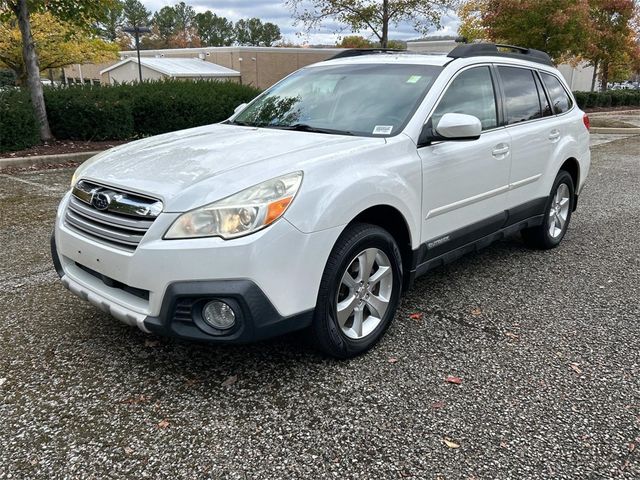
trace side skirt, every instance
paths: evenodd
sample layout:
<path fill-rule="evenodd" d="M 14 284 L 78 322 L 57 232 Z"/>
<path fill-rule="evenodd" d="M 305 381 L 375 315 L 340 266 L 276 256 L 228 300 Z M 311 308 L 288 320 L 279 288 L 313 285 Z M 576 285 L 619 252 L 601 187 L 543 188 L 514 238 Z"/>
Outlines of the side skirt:
<path fill-rule="evenodd" d="M 548 198 L 544 197 L 519 206 L 458 230 L 423 243 L 418 249 L 413 252 L 413 262 L 408 281 L 407 288 L 411 286 L 416 278 L 435 268 L 448 264 L 468 253 L 478 251 L 497 241 L 527 228 L 538 226 L 544 224 L 544 211 Z"/>

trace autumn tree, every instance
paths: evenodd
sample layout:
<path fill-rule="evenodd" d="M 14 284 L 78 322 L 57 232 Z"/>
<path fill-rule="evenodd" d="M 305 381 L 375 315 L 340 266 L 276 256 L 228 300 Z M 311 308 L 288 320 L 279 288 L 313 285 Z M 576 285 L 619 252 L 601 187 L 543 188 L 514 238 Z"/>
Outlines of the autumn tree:
<path fill-rule="evenodd" d="M 229 46 L 233 44 L 235 40 L 235 35 L 233 23 L 226 18 L 217 15 L 210 11 L 196 14 L 195 21 L 197 32 L 203 46 L 211 46 L 215 47 L 224 46 Z"/>
<path fill-rule="evenodd" d="M 416 30 L 422 34 L 426 34 L 430 28 L 434 27 L 438 28 L 442 17 L 448 10 L 457 6 L 459 0 L 286 0 L 285 4 L 290 8 L 295 19 L 303 24 L 310 31 L 318 28 L 322 24 L 328 21 L 337 22 L 356 32 L 368 30 L 377 38 L 383 48 L 387 48 L 389 39 L 389 28 L 403 22 L 410 22 Z"/>
<path fill-rule="evenodd" d="M 260 46 L 271 46 L 281 38 L 280 28 L 274 24 L 269 22 L 263 23 L 259 18 L 252 18 L 248 19 L 242 19 L 237 21 L 234 28 L 236 41 L 239 45 Z"/>
<path fill-rule="evenodd" d="M 638 33 L 633 27 L 638 18 L 638 8 L 633 0 L 589 0 L 590 7 L 589 16 L 589 35 L 590 41 L 583 56 L 590 61 L 594 68 L 594 79 L 592 83 L 592 91 L 594 87 L 596 76 L 599 72 L 601 83 L 601 89 L 606 90 L 611 77 L 618 80 L 631 77 L 633 65 L 638 63 L 640 56 L 637 37 Z"/>
<path fill-rule="evenodd" d="M 52 136 L 48 121 L 40 76 L 39 60 L 31 25 L 31 14 L 45 12 L 51 13 L 55 18 L 72 23 L 79 29 L 87 29 L 95 25 L 95 21 L 103 16 L 106 7 L 113 4 L 113 0 L 0 0 L 0 18 L 4 21 L 16 20 L 19 29 L 22 53 L 27 84 L 30 94 L 35 115 L 39 125 L 39 132 L 41 140 L 46 141 L 51 140 Z"/>
<path fill-rule="evenodd" d="M 469 4 L 462 6 L 460 34 L 470 39 L 482 37 L 487 40 L 539 49 L 548 53 L 554 61 L 559 62 L 566 58 L 579 56 L 583 52 L 588 41 L 589 7 L 589 0 L 473 0 Z"/>
<path fill-rule="evenodd" d="M 70 64 L 87 62 L 98 63 L 117 58 L 117 45 L 91 36 L 85 31 L 79 29 L 69 22 L 57 19 L 49 12 L 31 14 L 31 23 L 33 30 L 33 39 L 38 47 L 39 57 L 39 68 L 41 72 L 49 69 L 60 68 Z M 25 84 L 27 74 L 22 53 L 22 43 L 21 34 L 15 18 L 0 22 L 0 65 L 4 65 L 15 72 L 18 84 Z"/>

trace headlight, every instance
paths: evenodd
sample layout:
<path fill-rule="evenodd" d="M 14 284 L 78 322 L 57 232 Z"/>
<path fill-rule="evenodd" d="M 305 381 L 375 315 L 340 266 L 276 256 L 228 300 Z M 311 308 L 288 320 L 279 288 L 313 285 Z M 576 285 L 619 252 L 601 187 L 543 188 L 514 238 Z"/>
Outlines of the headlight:
<path fill-rule="evenodd" d="M 77 182 L 78 178 L 78 169 L 76 169 L 73 174 L 71 181 L 71 188 L 73 188 Z"/>
<path fill-rule="evenodd" d="M 172 224 L 165 235 L 165 239 L 191 238 L 217 236 L 228 239 L 249 234 L 268 226 L 282 216 L 293 200 L 300 186 L 303 176 L 302 172 L 295 172 L 263 182 L 226 198 L 183 214 Z"/>

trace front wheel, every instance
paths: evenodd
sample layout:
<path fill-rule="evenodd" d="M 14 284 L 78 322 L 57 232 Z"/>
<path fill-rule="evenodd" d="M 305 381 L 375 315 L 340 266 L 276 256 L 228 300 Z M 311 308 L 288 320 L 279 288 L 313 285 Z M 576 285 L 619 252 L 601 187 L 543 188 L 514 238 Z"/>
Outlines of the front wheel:
<path fill-rule="evenodd" d="M 565 235 L 569 225 L 575 200 L 574 193 L 574 186 L 572 178 L 568 172 L 561 170 L 558 174 L 555 180 L 545 208 L 544 219 L 542 225 L 523 230 L 522 235 L 526 244 L 533 248 L 546 249 L 554 248 L 559 245 Z"/>
<path fill-rule="evenodd" d="M 317 345 L 324 353 L 337 358 L 350 358 L 365 352 L 373 346 L 384 334 L 393 319 L 399 300 L 402 282 L 402 264 L 400 252 L 394 239 L 385 229 L 369 224 L 354 224 L 346 229 L 338 240 L 329 257 L 322 279 L 311 332 Z"/>

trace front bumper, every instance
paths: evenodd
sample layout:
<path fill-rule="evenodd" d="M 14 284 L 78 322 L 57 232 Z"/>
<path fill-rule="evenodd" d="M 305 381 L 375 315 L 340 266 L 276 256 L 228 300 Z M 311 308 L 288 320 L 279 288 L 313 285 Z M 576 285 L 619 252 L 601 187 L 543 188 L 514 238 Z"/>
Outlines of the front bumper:
<path fill-rule="evenodd" d="M 248 342 L 306 327 L 310 324 L 321 278 L 328 255 L 340 232 L 339 228 L 305 235 L 283 219 L 268 228 L 249 236 L 229 241 L 218 238 L 182 240 L 162 240 L 162 235 L 178 214 L 162 214 L 151 227 L 135 251 L 120 250 L 85 236 L 66 225 L 64 217 L 68 196 L 60 204 L 51 246 L 53 261 L 64 285 L 73 293 L 122 321 L 144 331 L 190 339 L 214 342 Z M 204 299 L 221 299 L 233 307 L 238 326 L 223 335 L 212 335 L 201 321 L 200 310 Z"/>

